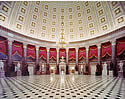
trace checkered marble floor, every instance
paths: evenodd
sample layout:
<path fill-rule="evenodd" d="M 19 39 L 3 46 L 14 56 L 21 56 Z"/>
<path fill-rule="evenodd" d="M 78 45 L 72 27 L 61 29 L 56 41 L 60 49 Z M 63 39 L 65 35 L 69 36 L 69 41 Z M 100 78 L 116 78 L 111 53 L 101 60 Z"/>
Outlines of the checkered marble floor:
<path fill-rule="evenodd" d="M 105 76 L 105 77 L 96 76 L 92 75 L 38 75 L 39 76 L 35 75 L 31 76 L 22 76 L 6 78 L 0 78 L 0 99 L 52 99 L 50 98 L 55 99 L 125 99 L 125 79 L 123 78 L 117 77 L 117 78 Z"/>

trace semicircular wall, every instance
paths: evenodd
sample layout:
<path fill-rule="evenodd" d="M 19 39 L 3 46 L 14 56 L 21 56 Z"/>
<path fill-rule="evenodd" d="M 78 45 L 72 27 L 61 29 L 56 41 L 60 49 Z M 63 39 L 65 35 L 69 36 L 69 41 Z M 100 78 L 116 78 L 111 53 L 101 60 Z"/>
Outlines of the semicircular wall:
<path fill-rule="evenodd" d="M 19 35 L 23 35 L 24 37 L 33 38 L 33 39 L 38 41 L 49 42 L 53 43 L 58 41 L 61 35 L 62 30 L 61 30 L 63 27 L 64 31 L 64 36 L 66 40 L 69 44 L 76 42 L 88 41 L 88 40 L 100 37 L 100 38 L 106 35 L 112 35 L 112 33 L 111 32 L 121 28 L 125 25 L 125 2 L 113 1 L 112 2 L 106 1 L 100 1 L 96 2 L 96 1 L 92 2 L 76 1 L 54 1 L 56 2 L 48 1 L 35 1 L 22 1 L 18 2 L 12 1 L 6 2 L 8 1 L 2 2 L 1 0 L 0 5 L 0 25 L 8 29 L 18 33 Z"/>

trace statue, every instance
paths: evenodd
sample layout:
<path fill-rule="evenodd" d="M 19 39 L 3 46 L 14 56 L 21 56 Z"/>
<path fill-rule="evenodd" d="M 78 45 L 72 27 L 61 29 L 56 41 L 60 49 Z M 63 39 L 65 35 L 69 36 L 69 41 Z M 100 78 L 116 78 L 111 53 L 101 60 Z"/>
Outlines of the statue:
<path fill-rule="evenodd" d="M 83 74 L 84 70 L 83 65 L 80 66 L 80 71 L 81 73 L 79 74 Z"/>
<path fill-rule="evenodd" d="M 107 75 L 107 64 L 108 63 L 104 62 L 103 67 L 102 75 L 105 76 Z"/>
<path fill-rule="evenodd" d="M 4 68 L 4 64 L 2 60 L 0 60 L 0 77 L 4 77 L 5 73 Z"/>
<path fill-rule="evenodd" d="M 17 76 L 21 76 L 20 64 L 18 61 L 17 66 Z"/>
<path fill-rule="evenodd" d="M 20 63 L 18 61 L 17 66 L 17 70 L 20 70 Z"/>
<path fill-rule="evenodd" d="M 64 60 L 64 56 L 62 56 L 60 60 L 62 62 L 66 61 Z"/>
<path fill-rule="evenodd" d="M 63 55 L 60 60 L 59 67 L 60 73 L 64 73 L 66 74 L 66 65 L 65 60 Z M 64 72 L 62 72 L 62 71 L 63 71 Z"/>
<path fill-rule="evenodd" d="M 119 66 L 119 72 L 122 72 L 123 70 L 123 63 L 124 62 L 120 61 Z"/>
<path fill-rule="evenodd" d="M 122 76 L 123 70 L 123 64 L 124 66 L 123 61 L 120 61 L 119 66 L 119 76 Z"/>
<path fill-rule="evenodd" d="M 4 64 L 2 60 L 0 62 L 0 70 L 3 71 L 4 71 Z"/>
<path fill-rule="evenodd" d="M 42 74 L 44 71 L 45 73 L 45 65 L 44 67 L 45 64 L 43 62 L 41 69 Z"/>

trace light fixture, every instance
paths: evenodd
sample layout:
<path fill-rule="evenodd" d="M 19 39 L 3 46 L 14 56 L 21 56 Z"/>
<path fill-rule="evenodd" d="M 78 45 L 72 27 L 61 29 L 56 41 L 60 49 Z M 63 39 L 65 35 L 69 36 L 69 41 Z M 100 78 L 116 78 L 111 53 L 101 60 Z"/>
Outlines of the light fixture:
<path fill-rule="evenodd" d="M 59 48 L 64 48 L 66 45 L 64 34 L 64 30 L 63 26 L 64 26 L 63 18 L 61 18 L 62 20 L 61 25 L 62 27 L 61 32 L 62 30 L 61 34 L 61 38 L 60 36 L 58 44 Z M 62 11 L 62 15 L 63 17 L 63 13 Z"/>

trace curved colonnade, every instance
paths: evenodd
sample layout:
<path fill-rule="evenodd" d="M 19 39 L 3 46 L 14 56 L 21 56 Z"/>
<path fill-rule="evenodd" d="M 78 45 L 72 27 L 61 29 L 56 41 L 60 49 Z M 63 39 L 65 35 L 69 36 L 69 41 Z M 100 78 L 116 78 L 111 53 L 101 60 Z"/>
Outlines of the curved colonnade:
<path fill-rule="evenodd" d="M 123 59 L 121 59 L 117 58 L 117 42 L 120 38 L 121 39 L 124 41 L 125 33 L 125 27 L 123 27 L 119 29 L 111 32 L 102 36 L 101 36 L 95 38 L 82 41 L 74 42 L 70 42 L 68 43 L 66 48 L 65 49 L 66 54 L 65 59 L 66 64 L 70 67 L 74 66 L 74 67 L 78 66 L 78 71 L 80 71 L 79 67 L 82 65 L 83 66 L 87 66 L 89 67 L 88 74 L 93 74 L 94 71 L 91 70 L 93 65 L 94 67 L 97 63 L 102 64 L 104 63 L 104 61 L 110 62 L 112 61 L 114 65 L 116 61 L 124 60 L 124 56 Z M 2 26 L 0 26 L 0 31 L 1 41 L 3 40 L 2 38 L 7 41 L 8 45 L 6 48 L 8 48 L 6 54 L 7 58 L 3 59 L 4 60 L 8 62 L 10 64 L 12 61 L 19 62 L 22 64 L 22 62 L 26 62 L 31 66 L 33 66 L 33 70 L 34 69 L 32 74 L 37 74 L 35 69 L 35 65 L 39 63 L 44 64 L 42 63 L 46 64 L 45 67 L 45 68 L 50 65 L 50 66 L 54 65 L 56 69 L 60 61 L 59 55 L 59 51 L 60 49 L 56 44 L 56 42 L 40 40 L 23 35 L 10 30 Z M 18 60 L 18 59 L 12 57 L 12 48 L 13 42 L 18 42 L 22 44 L 23 45 L 22 50 L 23 48 L 22 55 L 22 59 Z M 107 42 L 111 44 L 111 55 L 106 55 L 107 57 L 102 58 L 101 52 L 102 46 L 104 43 L 108 43 Z M 31 58 L 27 57 L 27 48 L 29 45 L 34 46 L 35 50 L 35 56 L 34 60 Z M 46 50 L 46 58 L 42 57 L 44 56 L 39 57 L 39 51 L 40 47 L 44 47 Z M 90 58 L 90 49 L 92 46 L 96 46 L 97 50 L 97 52 L 95 56 L 94 52 Z M 85 58 L 84 55 L 80 57 L 79 52 L 80 48 L 85 48 Z M 55 58 L 54 58 L 53 54 L 50 58 L 50 49 L 56 49 L 56 53 Z M 69 56 L 69 50 L 75 48 L 75 54 L 73 58 L 72 54 L 70 58 Z M 124 48 L 123 47 L 123 51 L 121 54 L 125 53 L 124 52 Z M 43 71 L 44 73 L 42 74 L 47 74 Z M 85 69 L 84 72 L 86 72 Z M 57 71 L 53 72 L 56 73 L 56 72 Z M 32 58 L 32 55 L 31 56 Z M 33 64 L 30 64 L 31 63 Z M 47 72 L 47 69 L 46 70 Z"/>

